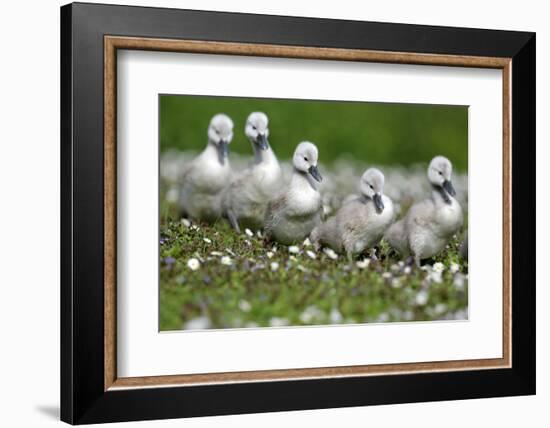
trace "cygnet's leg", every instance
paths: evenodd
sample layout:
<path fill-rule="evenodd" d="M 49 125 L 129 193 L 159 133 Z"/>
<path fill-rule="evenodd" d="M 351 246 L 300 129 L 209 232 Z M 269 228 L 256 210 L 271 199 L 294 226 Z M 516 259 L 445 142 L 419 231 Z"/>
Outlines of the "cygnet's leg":
<path fill-rule="evenodd" d="M 226 213 L 228 219 L 231 225 L 235 231 L 236 233 L 240 234 L 240 228 L 236 217 L 234 213 L 231 209 L 228 209 Z"/>
<path fill-rule="evenodd" d="M 321 248 L 321 234 L 322 224 L 315 226 L 309 235 L 309 239 L 313 246 L 315 250 L 315 251 L 319 251 Z"/>
<path fill-rule="evenodd" d="M 349 263 L 353 263 L 354 245 L 349 242 L 349 240 L 344 240 L 343 245 L 344 252 L 346 253 L 347 259 Z"/>
<path fill-rule="evenodd" d="M 184 206 L 180 205 L 178 211 L 178 212 L 180 219 L 187 218 L 189 218 L 190 217 L 188 212 L 185 208 Z"/>
<path fill-rule="evenodd" d="M 415 255 L 414 257 L 416 266 L 418 267 L 416 268 L 421 268 L 421 257 L 419 255 Z"/>

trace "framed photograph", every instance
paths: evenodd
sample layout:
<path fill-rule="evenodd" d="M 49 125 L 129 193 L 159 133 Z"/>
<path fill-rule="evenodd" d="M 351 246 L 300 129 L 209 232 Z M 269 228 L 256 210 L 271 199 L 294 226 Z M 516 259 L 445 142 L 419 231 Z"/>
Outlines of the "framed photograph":
<path fill-rule="evenodd" d="M 535 35 L 531 33 L 75 3 L 61 7 L 61 190 L 62 194 L 61 373 L 61 419 L 75 424 L 535 394 Z"/>

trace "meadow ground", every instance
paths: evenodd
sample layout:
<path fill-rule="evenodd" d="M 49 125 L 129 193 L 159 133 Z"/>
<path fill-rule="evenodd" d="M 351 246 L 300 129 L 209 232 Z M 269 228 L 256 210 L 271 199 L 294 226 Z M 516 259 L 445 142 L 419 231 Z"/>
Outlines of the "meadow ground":
<path fill-rule="evenodd" d="M 468 295 L 468 265 L 459 255 L 460 232 L 449 244 L 445 251 L 429 264 L 420 269 L 400 258 L 383 241 L 375 251 L 363 254 L 352 261 L 326 250 L 315 251 L 308 241 L 292 247 L 277 245 L 266 241 L 261 233 L 244 232 L 238 235 L 223 220 L 213 225 L 198 224 L 177 217 L 177 193 L 178 173 L 193 154 L 172 151 L 164 155 L 161 162 L 160 289 L 160 330 L 332 324 L 467 319 Z M 424 166 L 408 167 L 380 167 L 386 175 L 385 193 L 393 199 L 398 213 L 404 213 L 412 202 L 426 196 L 429 192 Z M 321 189 L 326 213 L 330 215 L 340 206 L 343 197 L 355 191 L 355 182 L 365 167 L 362 163 L 346 159 L 335 162 L 332 167 L 321 166 L 325 178 Z M 455 174 L 453 180 L 467 221 L 467 174 Z M 238 170 L 247 159 L 232 156 L 232 163 Z M 288 172 L 290 165 L 283 163 L 284 170 Z"/>

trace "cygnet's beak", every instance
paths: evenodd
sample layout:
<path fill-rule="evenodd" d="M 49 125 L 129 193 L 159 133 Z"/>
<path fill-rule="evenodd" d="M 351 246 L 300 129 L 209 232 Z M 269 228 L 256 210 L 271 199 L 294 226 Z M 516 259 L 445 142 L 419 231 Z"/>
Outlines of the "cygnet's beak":
<path fill-rule="evenodd" d="M 320 182 L 322 181 L 322 177 L 316 165 L 312 165 L 308 170 L 309 174 L 317 181 Z"/>
<path fill-rule="evenodd" d="M 450 195 L 454 197 L 456 194 L 456 192 L 450 180 L 445 180 L 443 183 L 443 189 Z"/>
<path fill-rule="evenodd" d="M 269 149 L 268 148 L 268 141 L 266 136 L 267 135 L 259 133 L 257 138 L 256 141 L 256 143 L 260 149 L 265 150 Z"/>
<path fill-rule="evenodd" d="M 375 205 L 376 209 L 379 214 L 384 210 L 384 205 L 380 193 L 375 193 L 373 197 L 373 201 Z"/>
<path fill-rule="evenodd" d="M 225 163 L 225 159 L 228 157 L 229 149 L 229 144 L 228 142 L 224 140 L 220 140 L 220 141 L 218 145 L 218 150 L 219 160 L 222 165 Z"/>

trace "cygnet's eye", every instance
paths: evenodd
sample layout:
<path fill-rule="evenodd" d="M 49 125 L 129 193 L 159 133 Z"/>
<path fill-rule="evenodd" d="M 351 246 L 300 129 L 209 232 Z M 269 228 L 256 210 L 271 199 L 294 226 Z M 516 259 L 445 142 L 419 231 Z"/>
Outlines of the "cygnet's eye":
<path fill-rule="evenodd" d="M 441 171 L 438 171 L 439 175 L 443 175 Z"/>
<path fill-rule="evenodd" d="M 220 134 L 219 130 L 215 129 L 215 133 L 218 135 L 220 135 Z"/>
<path fill-rule="evenodd" d="M 370 190 L 374 190 L 373 186 L 370 184 L 369 183 L 369 187 L 372 189 Z"/>
<path fill-rule="evenodd" d="M 304 159 L 307 163 L 308 159 L 308 158 L 304 156 Z"/>

